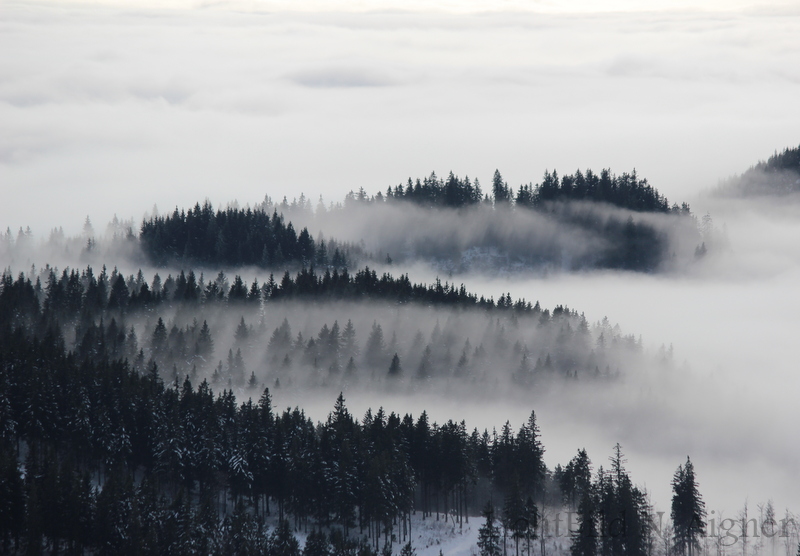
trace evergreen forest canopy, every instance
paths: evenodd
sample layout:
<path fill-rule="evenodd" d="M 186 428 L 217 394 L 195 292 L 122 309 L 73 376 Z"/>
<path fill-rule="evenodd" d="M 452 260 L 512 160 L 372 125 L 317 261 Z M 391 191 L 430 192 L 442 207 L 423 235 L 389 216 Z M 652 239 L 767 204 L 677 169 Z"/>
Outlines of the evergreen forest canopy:
<path fill-rule="evenodd" d="M 759 196 L 786 195 L 800 192 L 800 146 L 793 148 L 787 148 L 780 152 L 776 152 L 765 161 L 761 161 L 740 175 L 722 182 L 714 193 L 720 196 Z"/>
<path fill-rule="evenodd" d="M 152 263 L 162 266 L 178 261 L 190 264 L 201 264 L 213 266 L 255 266 L 276 268 L 285 264 L 330 266 L 339 268 L 347 266 L 347 255 L 352 246 L 340 245 L 333 239 L 326 243 L 323 238 L 316 242 L 305 227 L 298 234 L 291 222 L 285 223 L 283 216 L 274 211 L 271 218 L 266 211 L 230 207 L 225 210 L 214 211 L 210 203 L 206 201 L 202 207 L 198 204 L 186 211 L 175 209 L 171 215 L 153 217 L 142 222 L 139 237 L 142 248 Z"/>
<path fill-rule="evenodd" d="M 380 192 L 370 199 L 374 201 L 404 200 L 428 207 L 463 207 L 482 203 L 498 205 L 507 204 L 533 209 L 542 207 L 549 202 L 560 201 L 586 201 L 604 203 L 635 211 L 689 213 L 688 204 L 670 206 L 666 198 L 648 183 L 646 179 L 639 178 L 635 170 L 617 176 L 608 169 L 603 169 L 598 175 L 590 169 L 584 173 L 578 170 L 573 174 L 566 174 L 559 178 L 557 171 L 546 171 L 540 183 L 521 184 L 515 193 L 497 169 L 493 176 L 491 189 L 492 195 L 484 194 L 478 180 L 471 181 L 468 176 L 462 179 L 450 172 L 446 179 L 438 178 L 435 173 L 423 179 L 408 179 L 407 183 L 388 188 L 384 197 Z M 352 192 L 348 193 L 348 199 L 367 200 L 365 191 L 361 190 L 357 195 Z"/>
<path fill-rule="evenodd" d="M 541 183 L 520 185 L 516 193 L 496 170 L 494 174 L 490 193 L 484 193 L 477 179 L 461 178 L 450 172 L 445 180 L 435 174 L 395 186 L 370 197 L 364 189 L 348 192 L 343 205 L 333 205 L 327 210 L 320 200 L 315 213 L 306 197 L 275 205 L 265 201 L 264 210 L 274 206 L 293 218 L 342 233 L 342 222 L 355 222 L 365 218 L 364 206 L 378 212 L 368 227 L 372 241 L 369 247 L 376 253 L 388 252 L 395 261 L 428 260 L 448 271 L 470 270 L 477 266 L 484 270 L 501 267 L 508 269 L 564 268 L 573 269 L 606 268 L 653 272 L 676 263 L 676 245 L 694 243 L 692 250 L 702 242 L 688 204 L 670 206 L 666 198 L 634 171 L 617 176 L 606 168 L 598 174 L 589 170 L 559 177 L 556 171 L 546 172 Z M 448 227 L 429 220 L 440 219 L 447 210 L 458 210 L 458 216 L 451 219 Z M 426 218 L 416 218 L 411 206 L 441 211 Z M 372 230 L 385 227 L 392 229 L 375 240 Z M 397 206 L 397 215 L 379 209 Z M 662 220 L 649 218 L 648 214 L 666 216 Z"/>

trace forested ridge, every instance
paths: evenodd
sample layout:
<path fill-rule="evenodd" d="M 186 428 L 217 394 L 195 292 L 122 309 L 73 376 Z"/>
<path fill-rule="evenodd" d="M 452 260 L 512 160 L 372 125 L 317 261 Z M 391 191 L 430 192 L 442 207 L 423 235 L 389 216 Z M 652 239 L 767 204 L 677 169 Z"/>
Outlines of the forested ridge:
<path fill-rule="evenodd" d="M 785 148 L 782 152 L 777 151 L 765 161 L 760 161 L 740 175 L 725 180 L 716 188 L 715 193 L 722 196 L 733 195 L 753 196 L 764 195 L 786 195 L 800 191 L 800 146 Z"/>
<path fill-rule="evenodd" d="M 645 360 L 641 340 L 602 320 L 591 324 L 582 313 L 561 304 L 550 310 L 526 299 L 482 296 L 452 282 L 414 283 L 407 274 L 379 273 L 367 265 L 351 273 L 354 262 L 373 257 L 359 244 L 324 238 L 286 220 L 276 205 L 215 210 L 208 204 L 145 219 L 138 234 L 113 235 L 117 245 L 139 245 L 159 272 L 125 274 L 117 269 L 32 267 L 26 272 L 2 271 L 0 287 L 0 551 L 11 554 L 392 555 L 413 556 L 411 516 L 450 521 L 454 529 L 483 514 L 478 550 L 498 556 L 501 542 L 517 547 L 547 538 L 548 511 L 564 507 L 579 516 L 571 543 L 575 555 L 651 554 L 656 540 L 648 494 L 632 482 L 617 444 L 608 470 L 593 468 L 585 449 L 564 465 L 548 469 L 535 413 L 516 431 L 508 421 L 497 430 L 469 430 L 465 422 L 432 423 L 425 411 L 416 416 L 373 410 L 358 418 L 344 404 L 347 390 L 362 385 L 377 391 L 473 391 L 496 397 L 512 391 L 542 394 L 548 385 L 584 381 L 592 385 L 616 380 Z M 688 207 L 675 208 L 636 175 L 546 175 L 542 186 L 521 187 L 515 198 L 497 172 L 491 200 L 475 181 L 426 179 L 402 193 L 426 209 L 474 206 L 504 220 L 504 211 L 558 211 L 558 218 L 622 239 L 600 264 L 633 269 L 655 269 L 666 245 L 650 224 L 556 208 L 549 201 L 594 199 L 636 210 L 689 215 Z M 270 393 L 282 388 L 341 393 L 326 421 L 314 423 L 300 408 L 275 410 Z M 343 205 L 317 209 L 328 214 L 401 198 L 402 187 L 373 199 L 349 194 Z M 689 460 L 673 481 L 682 486 L 684 505 L 703 514 L 698 492 L 688 487 Z M 689 523 L 676 540 L 689 548 L 699 533 L 680 507 L 672 522 Z M 31 233 L 20 234 L 15 245 L 8 232 L 5 243 L 23 253 L 31 244 Z M 279 270 L 245 282 L 242 266 Z M 90 255 L 98 244 L 85 227 L 83 255 Z M 303 205 L 285 206 L 288 216 L 307 209 Z M 670 365 L 671 351 L 662 350 L 658 361 Z M 303 548 L 294 535 L 309 533 Z"/>
<path fill-rule="evenodd" d="M 287 271 L 280 282 L 246 283 L 237 275 L 230 284 L 222 271 L 207 283 L 191 271 L 161 280 L 157 273 L 148 284 L 141 272 L 126 277 L 117 271 L 95 273 L 91 267 L 81 270 L 44 268 L 29 275 L 4 273 L 0 285 L 0 324 L 23 326 L 34 334 L 53 329 L 69 340 L 66 347 L 82 357 L 125 359 L 140 373 L 153 363 L 160 365 L 165 380 L 178 381 L 178 376 L 206 377 L 215 385 L 255 388 L 264 385 L 343 389 L 387 381 L 387 387 L 442 381 L 474 390 L 481 384 L 493 391 L 510 384 L 527 389 L 553 381 L 578 379 L 611 380 L 645 360 L 640 340 L 611 326 L 607 320 L 591 324 L 574 309 L 558 305 L 552 311 L 505 293 L 496 301 L 436 280 L 432 285 L 412 284 L 406 275 L 397 278 L 365 268 L 351 275 L 345 270 L 316 275 L 313 269 L 303 269 L 293 277 Z M 395 307 L 388 321 L 382 314 L 381 307 Z M 661 353 L 668 365 L 669 352 Z M 341 314 L 341 324 L 331 313 Z"/>
<path fill-rule="evenodd" d="M 641 271 L 655 271 L 669 255 L 670 243 L 663 231 L 646 222 L 627 217 L 598 213 L 586 207 L 571 208 L 569 202 L 602 203 L 637 213 L 667 214 L 689 217 L 691 213 L 688 204 L 670 206 L 666 198 L 634 172 L 616 175 L 606 168 L 598 174 L 590 170 L 559 176 L 556 171 L 545 173 L 541 183 L 520 185 L 515 192 L 497 170 L 493 176 L 491 194 L 483 193 L 479 182 L 449 174 L 445 180 L 435 174 L 394 186 L 371 197 L 362 189 L 347 194 L 343 201 L 325 206 L 321 199 L 315 210 L 304 194 L 290 202 L 273 203 L 269 197 L 253 208 L 230 207 L 215 211 L 209 202 L 184 210 L 175 209 L 170 215 L 146 217 L 139 230 L 139 243 L 148 260 L 157 265 L 180 264 L 241 266 L 248 265 L 274 269 L 289 266 L 315 265 L 337 268 L 369 261 L 385 262 L 387 246 L 374 244 L 366 251 L 361 237 L 349 242 L 312 236 L 306 225 L 297 231 L 296 224 L 284 218 L 316 223 L 352 218 L 351 208 L 394 204 L 401 200 L 422 208 L 490 210 L 499 222 L 504 220 L 504 211 L 513 210 L 545 214 L 553 221 L 577 228 L 602 239 L 605 245 L 583 255 L 574 263 L 582 267 L 617 268 Z M 524 255 L 530 265 L 557 264 L 562 248 L 554 244 L 549 248 Z M 501 240 L 490 245 L 511 254 L 517 250 Z"/>
<path fill-rule="evenodd" d="M 589 169 L 585 173 L 578 170 L 573 174 L 565 174 L 559 178 L 557 171 L 546 171 L 541 182 L 536 184 L 530 183 L 520 185 L 516 191 L 503 178 L 498 169 L 492 177 L 491 194 L 484 193 L 478 180 L 472 180 L 467 176 L 462 179 L 450 172 L 446 179 L 440 178 L 434 173 L 422 179 L 408 179 L 407 183 L 387 188 L 385 195 L 380 192 L 370 199 L 374 201 L 403 200 L 430 207 L 463 207 L 482 203 L 498 205 L 509 204 L 530 209 L 540 208 L 552 201 L 580 201 L 601 202 L 636 211 L 689 213 L 689 206 L 685 203 L 680 207 L 676 204 L 670 206 L 667 199 L 644 179 L 640 178 L 635 171 L 618 175 L 605 168 L 598 174 Z M 357 193 L 348 193 L 347 200 L 367 200 L 366 193 L 362 190 Z"/>
<path fill-rule="evenodd" d="M 377 211 L 390 222 L 399 220 L 392 228 L 397 237 L 385 236 L 380 240 L 373 239 L 369 247 L 377 253 L 388 252 L 398 261 L 419 258 L 433 262 L 475 257 L 469 251 L 494 251 L 510 260 L 504 262 L 495 257 L 485 270 L 511 262 L 529 269 L 553 267 L 622 269 L 647 272 L 658 271 L 675 257 L 676 246 L 685 241 L 701 243 L 688 203 L 669 205 L 666 198 L 635 172 L 617 175 L 606 169 L 598 174 L 590 170 L 561 176 L 555 171 L 545 173 L 541 183 L 520 185 L 516 191 L 495 171 L 489 193 L 484 193 L 478 180 L 456 176 L 451 171 L 445 180 L 434 173 L 371 195 L 362 188 L 348 193 L 343 202 L 325 206 L 321 199 L 315 209 L 305 196 L 276 204 L 266 199 L 260 210 L 276 210 L 292 218 L 319 226 L 335 228 L 341 223 L 365 218 L 365 211 Z M 451 224 L 448 229 L 413 217 L 419 208 L 431 211 L 430 219 L 447 218 Z M 438 231 L 412 242 L 403 241 L 404 236 L 422 237 L 427 226 Z M 410 221 L 422 226 L 422 230 L 402 224 L 404 211 Z M 470 237 L 469 242 L 452 241 L 459 236 Z M 397 214 L 380 210 L 385 207 L 394 207 Z M 384 222 L 375 218 L 373 226 L 383 226 Z M 662 217 L 657 225 L 651 216 Z M 447 216 L 449 212 L 457 213 L 457 218 Z"/>

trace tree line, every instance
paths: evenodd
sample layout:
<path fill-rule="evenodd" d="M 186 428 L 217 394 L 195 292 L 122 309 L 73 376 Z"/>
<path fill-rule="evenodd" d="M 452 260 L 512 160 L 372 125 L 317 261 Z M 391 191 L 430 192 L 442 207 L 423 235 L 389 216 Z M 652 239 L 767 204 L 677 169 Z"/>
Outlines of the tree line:
<path fill-rule="evenodd" d="M 349 202 L 375 202 L 403 200 L 427 207 L 447 207 L 456 208 L 484 204 L 497 206 L 510 205 L 532 209 L 540 208 L 553 201 L 583 201 L 600 202 L 635 211 L 688 214 L 690 209 L 688 204 L 670 206 L 668 200 L 645 179 L 638 176 L 635 170 L 617 175 L 605 168 L 598 173 L 588 169 L 585 173 L 578 170 L 573 174 L 565 174 L 559 178 L 557 171 L 546 171 L 541 182 L 520 185 L 516 191 L 504 180 L 498 169 L 492 176 L 491 195 L 483 192 L 478 179 L 471 180 L 468 176 L 461 178 L 450 172 L 445 180 L 439 177 L 433 172 L 425 178 L 409 179 L 406 183 L 387 188 L 385 194 L 379 192 L 370 198 L 362 188 L 356 193 L 350 191 L 345 200 L 345 205 Z"/>
<path fill-rule="evenodd" d="M 155 215 L 143 221 L 139 231 L 139 244 L 151 263 L 162 265 L 179 261 L 185 264 L 256 266 L 274 268 L 285 265 L 341 268 L 372 256 L 357 245 L 319 238 L 315 241 L 305 226 L 298 233 L 292 222 L 285 222 L 284 215 L 312 213 L 311 202 L 302 194 L 299 200 L 275 204 L 268 198 L 253 209 L 233 207 L 215 211 L 209 202 L 162 216 Z M 435 174 L 407 182 L 370 196 L 362 189 L 347 194 L 343 202 L 328 208 L 320 201 L 316 212 L 345 209 L 351 205 L 403 201 L 430 208 L 493 207 L 514 207 L 552 212 L 551 206 L 554 201 L 588 201 L 605 203 L 634 211 L 690 215 L 688 204 L 670 206 L 667 199 L 634 171 L 617 175 L 606 169 L 598 173 L 589 170 L 561 176 L 555 171 L 546 171 L 541 182 L 520 185 L 515 192 L 497 170 L 493 175 L 490 194 L 484 193 L 477 179 L 461 178 L 450 172 L 445 180 Z M 635 221 L 597 222 L 597 217 L 561 210 L 557 216 L 571 222 L 601 232 L 617 250 L 595 262 L 603 267 L 653 270 L 661 259 L 665 249 L 664 241 L 650 225 Z"/>
<path fill-rule="evenodd" d="M 214 279 L 206 280 L 203 274 L 183 270 L 174 278 L 170 273 L 164 281 L 156 272 L 149 284 L 141 270 L 137 274 L 126 276 L 115 268 L 109 273 L 104 265 L 99 275 L 89 266 L 82 270 L 66 268 L 60 272 L 46 265 L 40 272 L 20 272 L 15 280 L 9 268 L 3 271 L 0 286 L 0 319 L 19 317 L 26 321 L 37 321 L 41 310 L 55 320 L 80 318 L 97 319 L 104 310 L 116 310 L 122 314 L 139 309 L 154 309 L 161 305 L 218 303 L 237 304 L 269 302 L 281 300 L 372 300 L 400 304 L 417 304 L 429 306 L 450 306 L 468 309 L 511 311 L 520 314 L 539 312 L 538 306 L 523 298 L 512 300 L 510 293 L 502 295 L 496 300 L 467 291 L 463 283 L 459 286 L 437 278 L 432 284 L 412 283 L 407 273 L 395 277 L 386 271 L 380 275 L 368 266 L 352 275 L 346 269 L 327 269 L 319 275 L 313 267 L 304 267 L 293 276 L 287 269 L 278 282 L 272 273 L 262 285 L 255 279 L 248 287 L 239 274 L 230 282 L 222 270 Z"/>
<path fill-rule="evenodd" d="M 314 212 L 310 201 L 303 195 L 289 203 L 285 197 L 279 205 L 267 200 L 259 207 L 262 211 L 275 210 L 302 221 L 331 222 L 338 218 L 358 218 L 357 207 L 402 206 L 406 203 L 429 209 L 469 209 L 474 220 L 488 227 L 484 236 L 475 238 L 474 247 L 497 250 L 524 264 L 533 266 L 566 264 L 578 268 L 614 268 L 648 272 L 656 270 L 674 255 L 671 233 L 691 234 L 696 225 L 688 203 L 670 205 L 667 199 L 634 171 L 617 175 L 606 169 L 597 174 L 590 170 L 559 176 L 556 171 L 546 172 L 540 184 L 522 184 L 515 192 L 496 170 L 489 193 L 484 193 L 478 180 L 456 176 L 451 171 L 445 180 L 434 174 L 386 189 L 371 196 L 362 188 L 346 195 L 344 202 L 325 207 L 321 200 Z M 536 213 L 552 225 L 575 229 L 577 233 L 599 240 L 592 249 L 586 251 L 552 240 L 543 244 L 538 236 L 522 242 L 504 227 L 495 225 L 509 213 L 514 214 Z M 400 258 L 408 256 L 405 251 L 437 252 L 435 245 L 443 244 L 434 257 L 449 259 L 461 257 L 452 250 L 464 248 L 443 243 L 441 238 L 431 237 L 425 245 L 401 247 Z M 659 225 L 631 214 L 610 213 L 597 204 L 603 203 L 635 212 L 677 216 Z M 518 218 L 515 225 L 524 227 L 529 222 Z M 691 240 L 700 240 L 696 229 Z M 376 250 L 384 252 L 390 249 L 379 246 Z M 389 241 L 402 246 L 402 241 Z"/>

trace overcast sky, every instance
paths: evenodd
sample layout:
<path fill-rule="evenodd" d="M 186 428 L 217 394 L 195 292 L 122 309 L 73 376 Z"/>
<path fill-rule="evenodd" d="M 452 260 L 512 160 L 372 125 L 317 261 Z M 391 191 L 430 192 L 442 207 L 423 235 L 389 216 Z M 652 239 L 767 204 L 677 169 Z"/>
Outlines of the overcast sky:
<path fill-rule="evenodd" d="M 299 194 L 339 201 L 348 189 L 362 187 L 371 192 L 429 172 L 467 174 L 487 182 L 498 167 L 512 186 L 540 180 L 545 169 L 610 168 L 618 172 L 635 168 L 671 199 L 679 201 L 783 147 L 797 145 L 800 126 L 800 13 L 795 2 L 753 8 L 750 2 L 647 1 L 648 12 L 632 1 L 598 2 L 218 2 L 5 2 L 0 5 L 0 226 L 30 226 L 41 236 L 56 224 L 76 232 L 87 214 L 104 224 L 113 214 L 137 220 L 156 203 L 163 210 L 204 200 L 250 202 Z"/>

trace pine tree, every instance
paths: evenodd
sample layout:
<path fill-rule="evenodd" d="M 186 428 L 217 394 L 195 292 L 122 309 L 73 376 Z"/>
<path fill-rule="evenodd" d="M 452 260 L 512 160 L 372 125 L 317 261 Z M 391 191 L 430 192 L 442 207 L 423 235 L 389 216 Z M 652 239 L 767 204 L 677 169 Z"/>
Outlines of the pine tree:
<path fill-rule="evenodd" d="M 511 199 L 508 186 L 504 181 L 498 169 L 495 172 L 493 176 L 492 187 L 494 197 L 495 205 L 508 204 Z"/>
<path fill-rule="evenodd" d="M 381 325 L 376 322 L 373 322 L 372 329 L 366 344 L 365 350 L 365 354 L 368 364 L 373 367 L 378 367 L 385 363 L 385 345 L 383 331 Z"/>
<path fill-rule="evenodd" d="M 166 326 L 161 317 L 159 317 L 153 333 L 151 345 L 154 354 L 159 355 L 166 349 L 167 335 Z"/>
<path fill-rule="evenodd" d="M 355 358 L 358 354 L 359 351 L 356 342 L 356 334 L 355 329 L 350 319 L 349 318 L 341 334 L 341 353 L 343 358 Z"/>

